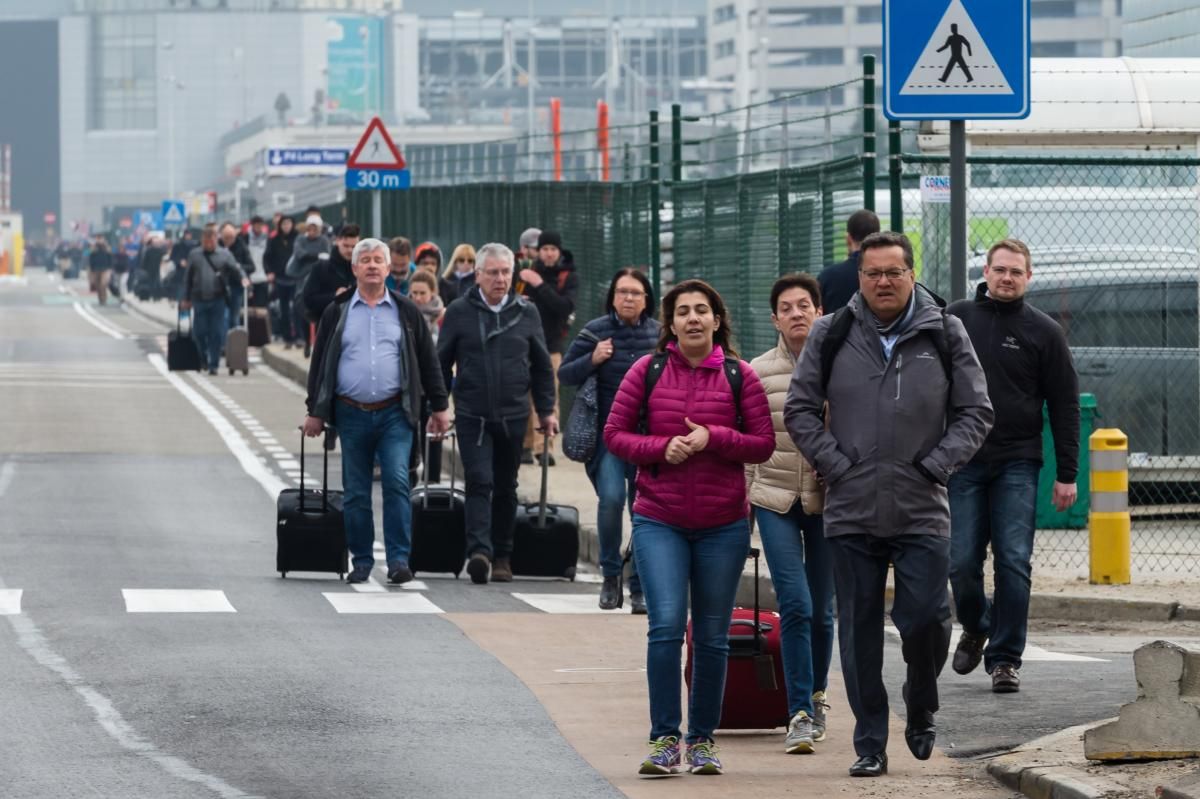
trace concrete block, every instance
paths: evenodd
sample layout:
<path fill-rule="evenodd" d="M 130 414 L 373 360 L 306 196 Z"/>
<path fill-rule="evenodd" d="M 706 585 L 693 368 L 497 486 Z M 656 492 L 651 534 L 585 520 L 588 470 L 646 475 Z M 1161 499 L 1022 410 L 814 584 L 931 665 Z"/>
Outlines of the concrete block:
<path fill-rule="evenodd" d="M 1128 600 L 1106 597 L 1090 597 L 1053 594 L 1035 594 L 1031 596 L 1029 617 L 1033 618 L 1081 621 L 1107 621 L 1166 622 L 1175 617 L 1178 606 L 1175 602 L 1164 601 Z"/>
<path fill-rule="evenodd" d="M 1122 707 L 1117 720 L 1085 732 L 1084 753 L 1089 760 L 1115 761 L 1200 757 L 1200 652 L 1190 652 L 1171 642 L 1157 641 L 1141 647 L 1134 653 L 1135 678 L 1138 684 L 1138 695 L 1135 701 Z"/>
<path fill-rule="evenodd" d="M 1200 622 L 1200 605 L 1179 605 L 1172 620 L 1179 621 Z"/>

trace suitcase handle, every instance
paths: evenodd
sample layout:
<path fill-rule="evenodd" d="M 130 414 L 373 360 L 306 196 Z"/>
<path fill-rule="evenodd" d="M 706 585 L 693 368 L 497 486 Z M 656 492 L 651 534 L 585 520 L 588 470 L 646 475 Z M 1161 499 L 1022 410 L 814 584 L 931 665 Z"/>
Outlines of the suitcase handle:
<path fill-rule="evenodd" d="M 430 445 L 433 435 L 426 433 L 424 449 L 424 465 L 422 477 L 422 484 L 425 490 L 422 499 L 422 508 L 428 508 L 429 484 Z M 453 429 L 446 432 L 445 437 L 450 438 L 452 443 L 452 456 L 450 466 L 451 478 L 450 485 L 452 493 L 455 489 L 456 481 L 454 463 L 457 459 L 456 433 Z"/>
<path fill-rule="evenodd" d="M 543 435 L 543 445 L 540 496 L 538 520 L 538 525 L 539 529 L 544 529 L 547 510 L 548 475 L 549 461 L 549 448 L 550 440 L 548 436 Z"/>
<path fill-rule="evenodd" d="M 328 512 L 328 454 L 329 450 L 328 443 L 330 428 L 327 424 L 324 430 L 325 444 L 322 448 L 323 452 L 322 510 L 323 514 Z M 305 447 L 305 435 L 302 427 L 300 427 L 300 460 L 301 464 L 300 477 L 300 494 L 299 509 L 302 514 L 305 510 L 304 503 L 305 489 L 304 485 Z"/>
<path fill-rule="evenodd" d="M 762 643 L 762 633 L 760 621 L 759 569 L 759 562 L 760 550 L 756 547 L 751 547 L 748 554 L 754 561 L 754 617 L 753 621 L 754 631 L 754 637 L 756 648 L 761 647 Z"/>
<path fill-rule="evenodd" d="M 735 627 L 745 627 L 749 628 L 756 627 L 758 632 L 764 633 L 768 633 L 773 630 L 774 626 L 768 622 L 760 622 L 756 625 L 753 621 L 745 619 L 735 619 L 731 621 L 731 630 Z M 740 637 L 730 635 L 731 638 Z"/>

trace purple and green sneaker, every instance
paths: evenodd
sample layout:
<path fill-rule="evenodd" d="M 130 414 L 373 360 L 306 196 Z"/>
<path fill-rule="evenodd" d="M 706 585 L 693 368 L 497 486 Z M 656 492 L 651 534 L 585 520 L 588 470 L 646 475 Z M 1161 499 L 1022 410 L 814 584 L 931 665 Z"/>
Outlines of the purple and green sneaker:
<path fill-rule="evenodd" d="M 674 736 L 664 736 L 649 742 L 651 749 L 649 756 L 640 764 L 638 773 L 642 775 L 666 775 L 679 773 L 681 766 L 680 744 L 678 738 Z"/>
<path fill-rule="evenodd" d="M 688 769 L 692 774 L 703 775 L 718 775 L 723 773 L 721 762 L 716 756 L 718 748 L 712 741 L 704 741 L 687 746 L 687 753 Z"/>

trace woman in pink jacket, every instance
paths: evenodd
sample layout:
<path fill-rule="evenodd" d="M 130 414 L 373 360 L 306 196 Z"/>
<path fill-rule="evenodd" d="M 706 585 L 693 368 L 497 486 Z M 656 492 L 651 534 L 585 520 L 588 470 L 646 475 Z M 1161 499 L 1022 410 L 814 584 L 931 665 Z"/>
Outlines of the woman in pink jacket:
<path fill-rule="evenodd" d="M 749 547 L 748 509 L 743 464 L 765 462 L 774 451 L 775 439 L 765 392 L 755 372 L 737 357 L 730 344 L 732 332 L 724 303 L 716 290 L 701 280 L 684 280 L 663 299 L 662 329 L 656 353 L 642 358 L 627 373 L 616 396 L 604 432 L 605 446 L 617 457 L 638 467 L 633 522 L 633 543 L 649 614 L 647 665 L 651 715 L 650 753 L 638 770 L 645 775 L 673 774 L 681 769 L 680 649 L 685 637 L 690 593 L 694 654 L 686 741 L 687 770 L 697 774 L 721 774 L 712 735 L 719 723 L 728 655 L 728 633 L 736 592 Z M 727 360 L 741 384 L 739 404 L 727 371 Z"/>

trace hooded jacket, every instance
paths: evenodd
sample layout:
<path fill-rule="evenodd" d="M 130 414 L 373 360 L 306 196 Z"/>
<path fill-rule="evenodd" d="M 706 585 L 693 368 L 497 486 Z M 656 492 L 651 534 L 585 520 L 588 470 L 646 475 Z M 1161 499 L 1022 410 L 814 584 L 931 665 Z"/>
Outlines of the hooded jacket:
<path fill-rule="evenodd" d="M 543 337 L 541 322 L 536 307 L 521 297 L 509 294 L 506 304 L 499 313 L 491 311 L 477 287 L 446 309 L 438 339 L 437 348 L 445 382 L 452 385 L 456 413 L 463 413 L 489 421 L 523 419 L 529 416 L 529 396 L 532 390 L 534 405 L 540 417 L 554 413 L 555 393 L 553 368 Z"/>
<path fill-rule="evenodd" d="M 781 514 L 787 514 L 799 498 L 804 513 L 815 514 L 823 510 L 824 492 L 811 465 L 802 457 L 784 425 L 784 405 L 792 375 L 797 361 L 781 337 L 776 346 L 751 362 L 751 366 L 762 381 L 769 405 L 775 437 L 775 450 L 767 461 L 745 467 L 750 504 Z"/>
<path fill-rule="evenodd" d="M 973 458 L 991 428 L 993 417 L 985 376 L 960 320 L 943 312 L 937 297 L 919 284 L 914 289 L 912 319 L 900 334 L 886 362 L 873 316 L 866 312 L 861 292 L 853 296 L 847 306 L 854 319 L 846 339 L 837 352 L 827 386 L 822 386 L 821 348 L 833 316 L 820 317 L 814 325 L 794 373 L 784 407 L 784 421 L 795 444 L 827 482 L 824 516 L 826 537 L 862 533 L 882 537 L 918 534 L 950 536 L 950 517 L 946 484 L 953 472 Z M 931 337 L 944 335 L 952 359 L 949 377 Z M 829 425 L 827 430 L 824 409 L 827 400 Z"/>
<path fill-rule="evenodd" d="M 718 345 L 700 365 L 693 368 L 673 342 L 666 345 L 669 357 L 648 401 L 646 435 L 637 431 L 645 393 L 645 377 L 653 356 L 644 356 L 628 371 L 619 388 L 604 429 L 604 442 L 609 451 L 621 460 L 638 466 L 634 512 L 671 526 L 694 531 L 722 526 L 746 517 L 749 511 L 744 478 L 745 464 L 767 461 L 776 446 L 768 404 L 761 382 L 749 364 L 738 362 L 744 379 L 741 394 L 742 429 L 738 429 L 732 391 L 724 371 L 725 351 Z M 670 438 L 691 432 L 684 418 L 709 429 L 710 439 L 705 449 L 677 465 L 669 464 L 664 457 Z"/>
<path fill-rule="evenodd" d="M 320 235 L 315 238 L 310 238 L 305 234 L 300 234 L 295 237 L 291 256 L 285 268 L 285 276 L 299 282 L 305 280 L 319 262 L 329 257 L 333 246 L 330 241 L 325 235 Z"/>
<path fill-rule="evenodd" d="M 567 336 L 574 312 L 579 281 L 571 251 L 562 249 L 560 259 L 553 267 L 546 267 L 538 261 L 534 268 L 543 279 L 543 283 L 535 288 L 525 284 L 523 292 L 539 309 L 548 351 L 561 354 L 565 348 Z"/>
<path fill-rule="evenodd" d="M 297 230 L 293 227 L 289 233 L 276 232 L 269 240 L 264 255 L 264 268 L 267 273 L 275 276 L 276 282 L 281 285 L 295 285 L 295 280 L 286 276 L 288 262 L 292 255 L 297 234 Z"/>
<path fill-rule="evenodd" d="M 305 309 L 310 319 L 316 321 L 320 319 L 325 309 L 339 296 L 337 292 L 339 288 L 353 289 L 357 283 L 349 261 L 342 257 L 341 252 L 335 246 L 327 260 L 319 260 L 305 282 L 302 297 Z"/>

